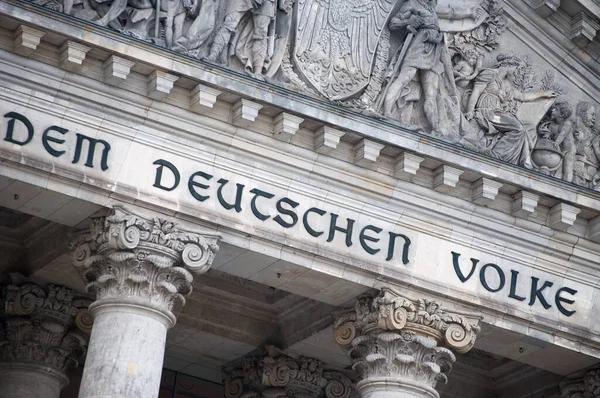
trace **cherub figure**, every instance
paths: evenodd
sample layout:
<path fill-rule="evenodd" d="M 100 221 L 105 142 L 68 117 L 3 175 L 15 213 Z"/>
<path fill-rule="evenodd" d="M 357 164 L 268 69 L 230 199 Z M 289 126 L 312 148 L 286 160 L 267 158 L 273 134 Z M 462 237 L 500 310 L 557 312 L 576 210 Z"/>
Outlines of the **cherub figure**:
<path fill-rule="evenodd" d="M 459 59 L 453 67 L 454 79 L 457 86 L 458 87 L 465 89 L 473 79 L 475 79 L 482 69 L 483 63 L 483 57 L 475 50 L 468 50 L 463 53 L 462 52 L 457 55 Z"/>
<path fill-rule="evenodd" d="M 571 182 L 573 178 L 573 169 L 575 160 L 576 148 L 574 144 L 573 129 L 573 124 L 569 119 L 573 113 L 573 108 L 567 101 L 557 101 L 549 110 L 540 123 L 537 130 L 539 135 L 543 138 L 552 140 L 556 148 L 562 152 L 563 156 L 563 162 L 562 173 L 555 176 Z"/>

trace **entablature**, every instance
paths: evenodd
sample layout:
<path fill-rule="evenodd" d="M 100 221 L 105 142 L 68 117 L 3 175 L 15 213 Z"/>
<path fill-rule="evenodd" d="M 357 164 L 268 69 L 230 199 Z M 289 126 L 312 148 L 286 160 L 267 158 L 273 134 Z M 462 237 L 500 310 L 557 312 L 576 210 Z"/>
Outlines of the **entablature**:
<path fill-rule="evenodd" d="M 348 214 L 361 214 L 359 221 L 390 220 L 394 231 L 404 227 L 423 234 L 421 249 L 445 240 L 473 250 L 472 254 L 463 253 L 463 260 L 482 253 L 491 256 L 482 262 L 502 260 L 536 269 L 591 289 L 585 300 L 592 310 L 598 278 L 597 254 L 600 237 L 600 198 L 597 192 L 529 171 L 388 122 L 365 116 L 336 105 L 166 50 L 24 2 L 0 2 L 2 17 L 2 68 L 5 72 L 0 81 L 7 89 L 2 95 L 6 106 L 17 105 L 25 118 L 34 113 L 36 141 L 46 127 L 40 120 L 61 114 L 60 123 L 135 144 L 141 148 L 136 161 L 167 157 L 177 160 L 183 176 L 180 192 L 171 196 L 136 185 L 149 175 L 135 175 L 121 163 L 113 166 L 114 174 L 102 174 L 99 166 L 82 174 L 83 164 L 49 163 L 11 148 L 2 151 L 5 176 L 22 176 L 31 172 L 82 185 L 85 198 L 104 206 L 120 201 L 156 208 L 183 218 L 220 224 L 227 234 L 224 242 L 232 242 L 248 233 L 274 243 L 272 250 L 280 254 L 286 245 L 320 257 L 315 263 L 336 262 L 336 276 L 355 280 L 371 288 L 413 278 L 415 269 L 394 270 L 380 258 L 366 260 L 363 252 L 334 253 L 323 241 L 315 246 L 252 221 L 239 229 L 240 219 L 223 212 L 209 215 L 198 209 L 197 203 L 181 194 L 191 174 L 208 168 L 216 179 L 238 174 L 240 184 L 257 183 L 283 195 L 337 206 Z M 487 297 L 482 299 L 475 288 L 461 299 L 488 308 L 493 317 L 505 311 L 522 320 L 528 311 L 514 310 Z M 417 281 L 418 288 L 453 296 L 461 289 L 445 286 L 443 281 Z M 69 143 L 67 156 L 75 160 L 78 145 Z M 51 28 L 39 26 L 40 14 L 52 21 Z M 554 320 L 550 317 L 541 322 L 548 331 Z M 23 46 L 29 48 L 27 58 L 17 55 Z M 429 259 L 420 256 L 415 262 L 419 267 Z"/>

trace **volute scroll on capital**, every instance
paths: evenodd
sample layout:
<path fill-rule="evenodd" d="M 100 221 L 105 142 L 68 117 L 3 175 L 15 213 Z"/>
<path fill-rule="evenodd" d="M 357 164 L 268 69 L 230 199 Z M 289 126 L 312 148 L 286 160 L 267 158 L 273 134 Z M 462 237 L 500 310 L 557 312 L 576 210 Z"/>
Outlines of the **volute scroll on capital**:
<path fill-rule="evenodd" d="M 582 377 L 575 379 L 568 379 L 563 381 L 559 384 L 561 393 L 560 394 L 561 398 L 600 398 L 600 369 L 591 369 L 586 371 Z"/>
<path fill-rule="evenodd" d="M 219 235 L 211 233 L 200 233 L 184 230 L 171 221 L 158 217 L 148 219 L 135 215 L 121 207 L 115 207 L 109 216 L 92 219 L 89 232 L 78 235 L 71 243 L 73 265 L 82 270 L 87 290 L 96 294 L 97 300 L 112 301 L 127 300 L 135 304 L 150 301 L 150 307 L 166 314 L 170 321 L 174 322 L 173 314 L 179 311 L 185 303 L 185 297 L 192 292 L 193 274 L 205 273 L 210 267 L 218 248 Z M 97 306 L 97 301 L 91 309 Z"/>
<path fill-rule="evenodd" d="M 455 311 L 451 312 L 435 301 L 424 299 L 411 299 L 389 288 L 383 288 L 379 296 L 374 298 L 364 297 L 357 300 L 354 311 L 343 314 L 336 321 L 334 325 L 336 342 L 345 348 L 350 348 L 355 338 L 362 335 L 376 335 L 383 332 L 396 332 L 405 331 L 433 339 L 439 345 L 444 345 L 458 353 L 466 353 L 474 346 L 476 335 L 480 330 L 479 322 L 482 318 L 480 315 Z"/>
<path fill-rule="evenodd" d="M 351 398 L 356 396 L 353 382 L 344 373 L 326 369 L 325 364 L 318 359 L 306 357 L 291 357 L 274 346 L 267 346 L 268 355 L 262 356 L 253 356 L 245 357 L 240 367 L 225 369 L 224 382 L 226 398 L 277 398 L 281 397 L 316 398 Z"/>
<path fill-rule="evenodd" d="M 12 363 L 29 364 L 50 373 L 57 374 L 59 378 L 65 379 L 64 373 L 69 367 L 78 365 L 85 357 L 87 344 L 93 321 L 87 309 L 92 300 L 79 296 L 75 291 L 63 286 L 51 284 L 44 286 L 10 277 L 9 284 L 0 284 L 0 363 Z"/>

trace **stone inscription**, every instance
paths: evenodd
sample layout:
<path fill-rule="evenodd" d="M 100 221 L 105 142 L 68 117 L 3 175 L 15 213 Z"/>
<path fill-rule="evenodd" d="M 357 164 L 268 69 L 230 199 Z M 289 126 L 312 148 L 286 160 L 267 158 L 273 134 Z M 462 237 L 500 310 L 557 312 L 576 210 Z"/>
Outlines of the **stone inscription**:
<path fill-rule="evenodd" d="M 507 296 L 510 298 L 520 302 L 528 302 L 528 306 L 533 306 L 538 302 L 547 310 L 553 306 L 546 297 L 550 297 L 550 301 L 553 301 L 559 311 L 568 318 L 577 312 L 566 308 L 565 304 L 571 305 L 575 303 L 575 300 L 563 296 L 568 295 L 574 296 L 578 291 L 565 286 L 560 288 L 552 295 L 551 291 L 554 283 L 549 281 L 543 281 L 536 277 L 531 276 L 530 289 L 529 291 L 518 292 L 519 271 L 510 269 L 510 282 L 507 290 L 507 274 L 503 268 L 496 264 L 488 263 L 481 266 L 478 273 L 480 284 L 488 291 L 494 293 L 504 293 L 508 292 Z M 453 266 L 457 276 L 462 283 L 466 283 L 475 273 L 480 260 L 471 257 L 471 268 L 467 274 L 464 273 L 459 263 L 460 253 L 451 252 Z"/>
<path fill-rule="evenodd" d="M 86 135 L 76 132 L 76 142 L 75 149 L 73 154 L 72 163 L 77 165 L 82 159 L 82 154 L 85 143 L 87 147 L 84 166 L 94 168 L 94 158 L 97 146 L 102 148 L 100 164 L 101 171 L 105 171 L 109 168 L 108 163 L 108 157 L 111 147 L 109 143 L 103 140 L 90 137 Z M 4 141 L 21 146 L 25 146 L 31 142 L 35 135 L 34 127 L 27 117 L 15 112 L 9 112 L 3 116 L 9 119 L 5 136 Z M 59 158 L 65 154 L 67 150 L 61 149 L 65 141 L 62 137 L 69 133 L 68 129 L 53 125 L 44 130 L 41 137 L 41 141 L 44 148 L 51 156 Z"/>
<path fill-rule="evenodd" d="M 241 212 L 244 200 L 250 195 L 250 208 L 254 217 L 266 223 L 269 219 L 284 228 L 292 228 L 301 223 L 305 232 L 316 238 L 327 233 L 327 242 L 333 242 L 336 233 L 345 235 L 345 245 L 350 248 L 357 240 L 366 253 L 373 255 L 378 254 L 384 247 L 387 252 L 386 261 L 391 261 L 395 256 L 398 238 L 403 243 L 402 250 L 402 263 L 406 265 L 409 261 L 409 249 L 411 241 L 406 235 L 392 232 L 385 233 L 382 228 L 374 225 L 366 225 L 359 231 L 355 226 L 356 220 L 347 217 L 344 222 L 340 219 L 338 214 L 313 206 L 301 214 L 294 210 L 301 204 L 288 197 L 276 198 L 274 194 L 257 188 L 248 189 L 244 184 L 236 183 L 235 197 L 227 197 L 223 192 L 224 187 L 231 182 L 223 177 L 213 181 L 213 175 L 198 170 L 187 178 L 187 188 L 192 197 L 202 203 L 211 197 L 202 192 L 210 188 L 211 183 L 217 183 L 216 197 L 221 207 L 229 211 Z M 181 175 L 178 168 L 173 164 L 163 159 L 158 159 L 153 164 L 157 166 L 154 183 L 154 187 L 167 191 L 171 191 L 177 188 L 181 181 Z M 315 226 L 318 217 L 329 217 L 329 226 L 324 230 L 317 230 Z M 170 183 L 163 182 L 164 173 L 170 173 Z M 385 246 L 379 243 L 382 239 L 388 242 Z M 274 217 L 271 211 L 274 207 L 277 213 Z"/>

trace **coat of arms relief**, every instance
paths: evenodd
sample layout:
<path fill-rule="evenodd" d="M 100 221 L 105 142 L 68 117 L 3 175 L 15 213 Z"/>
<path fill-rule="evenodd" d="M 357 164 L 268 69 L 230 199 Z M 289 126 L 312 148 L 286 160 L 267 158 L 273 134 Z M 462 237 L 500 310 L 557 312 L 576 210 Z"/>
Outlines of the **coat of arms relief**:
<path fill-rule="evenodd" d="M 534 169 L 592 189 L 600 190 L 600 141 L 596 119 L 597 104 L 571 97 L 551 71 L 544 72 L 527 57 L 517 54 L 508 42 L 501 40 L 507 24 L 501 0 L 33 0 L 38 3 L 194 57 L 242 71 L 257 79 L 287 86 L 359 111 L 372 117 L 384 119 L 529 169 Z"/>

